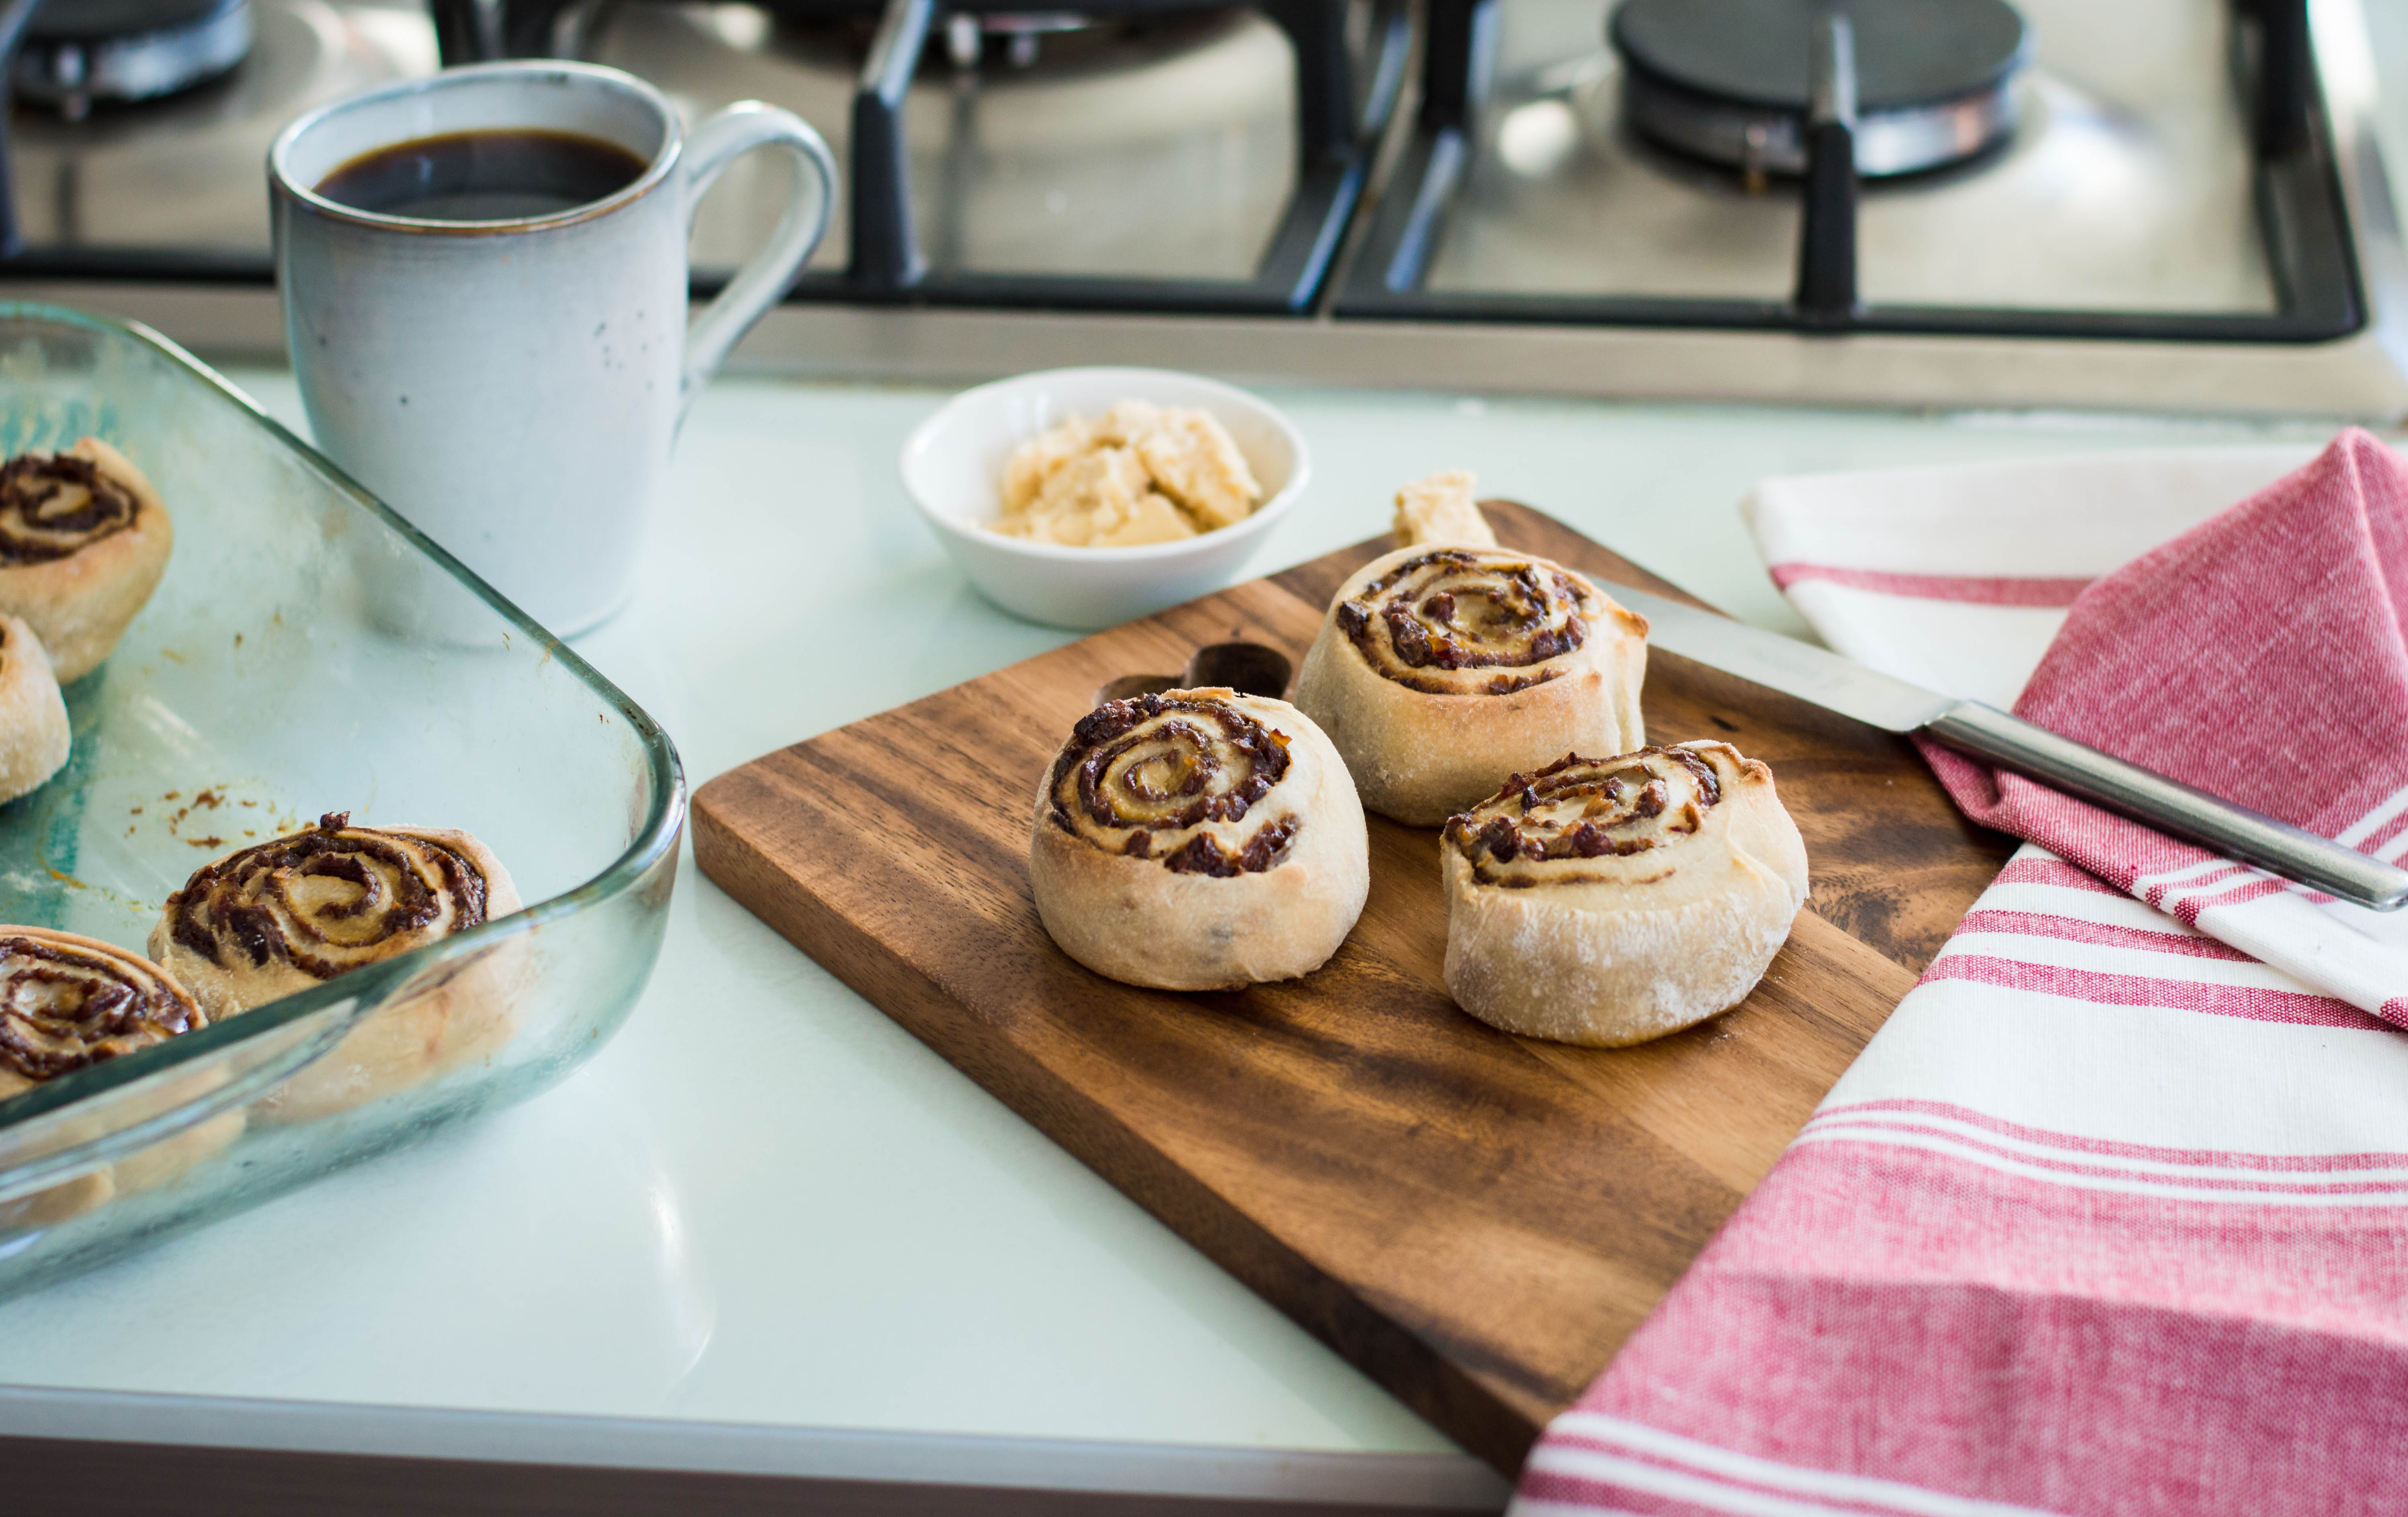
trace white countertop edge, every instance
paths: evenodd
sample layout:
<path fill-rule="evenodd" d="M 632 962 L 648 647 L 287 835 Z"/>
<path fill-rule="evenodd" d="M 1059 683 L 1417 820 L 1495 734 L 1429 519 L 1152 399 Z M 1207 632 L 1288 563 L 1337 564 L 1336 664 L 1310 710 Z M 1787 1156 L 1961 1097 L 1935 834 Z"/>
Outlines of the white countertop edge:
<path fill-rule="evenodd" d="M 796 1478 L 1381 1505 L 1413 1510 L 1498 1511 L 1509 1495 L 1502 1479 L 1466 1454 L 1280 1450 L 755 1425 L 88 1391 L 0 1385 L 0 1436 L 773 1476 Z"/>

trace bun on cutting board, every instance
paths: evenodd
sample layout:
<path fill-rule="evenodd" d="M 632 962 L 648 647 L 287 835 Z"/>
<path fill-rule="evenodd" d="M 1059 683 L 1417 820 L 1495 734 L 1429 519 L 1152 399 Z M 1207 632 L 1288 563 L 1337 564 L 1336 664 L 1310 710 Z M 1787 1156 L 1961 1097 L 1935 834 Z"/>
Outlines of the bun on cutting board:
<path fill-rule="evenodd" d="M 1182 991 L 1230 989 L 1309 974 L 1337 951 L 1359 916 L 1369 887 L 1365 818 L 1345 766 L 1322 731 L 1286 702 L 1210 686 L 1106 703 L 1079 722 L 1039 786 L 1034 810 L 1029 865 L 1037 905 L 1047 931 L 1065 952 L 1099 974 L 1133 984 Z"/>
<path fill-rule="evenodd" d="M 1532 774 L 1513 776 L 1497 794 L 1449 821 L 1441 833 L 1441 871 L 1449 908 L 1444 981 L 1466 1012 L 1511 1033 L 1592 1046 L 1623 1046 L 1675 1032 L 1738 1003 L 1753 989 L 1782 945 L 1808 893 L 1807 859 L 1799 831 L 1778 799 L 1770 767 L 1720 742 L 1698 742 L 1594 759 L 1570 755 Z"/>
<path fill-rule="evenodd" d="M 1578 573 L 1542 557 L 1494 548 L 1417 544 L 1392 550 L 1360 569 L 1340 588 L 1302 665 L 1295 691 L 1296 706 L 1323 729 L 1343 757 L 1366 808 L 1411 825 L 1435 825 L 1493 793 L 1508 775 L 1534 768 L 1570 751 L 1623 752 L 1645 741 L 1639 696 L 1644 674 L 1647 624 Z"/>
<path fill-rule="evenodd" d="M 24 619 L 38 635 L 60 684 L 73 683 L 104 661 L 155 590 L 172 549 L 173 524 L 151 481 L 119 451 L 98 438 L 87 436 L 63 453 L 20 453 L 0 466 L 0 611 Z"/>

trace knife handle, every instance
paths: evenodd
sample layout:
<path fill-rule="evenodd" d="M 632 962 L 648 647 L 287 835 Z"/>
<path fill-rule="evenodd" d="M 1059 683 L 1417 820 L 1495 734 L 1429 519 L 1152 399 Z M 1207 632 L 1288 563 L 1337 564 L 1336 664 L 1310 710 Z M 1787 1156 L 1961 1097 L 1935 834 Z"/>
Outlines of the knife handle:
<path fill-rule="evenodd" d="M 2063 792 L 2294 882 L 2384 912 L 2408 905 L 2408 871 L 2302 829 L 2243 808 L 1978 702 L 1956 704 L 1920 730 L 1949 747 L 2051 785 Z"/>

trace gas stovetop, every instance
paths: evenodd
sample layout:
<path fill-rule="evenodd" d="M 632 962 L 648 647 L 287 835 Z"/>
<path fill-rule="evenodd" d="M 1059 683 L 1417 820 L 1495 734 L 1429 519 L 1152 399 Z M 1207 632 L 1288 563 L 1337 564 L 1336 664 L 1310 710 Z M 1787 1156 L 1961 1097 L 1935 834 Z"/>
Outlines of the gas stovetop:
<path fill-rule="evenodd" d="M 1616 11 L 1612 50 L 1565 35 L 1544 0 L 1489 0 L 1498 7 L 1486 99 L 1425 116 L 1337 308 L 1346 313 L 1997 336 L 2067 336 L 2283 342 L 2346 337 L 2364 323 L 2364 297 L 2307 43 L 2305 5 L 2264 4 L 2251 16 L 2196 0 L 2019 0 L 2022 16 L 1999 0 L 1883 0 L 1856 5 L 1861 106 L 1851 124 L 1858 177 L 1773 193 L 1767 169 L 1803 169 L 1811 8 L 1750 0 L 1628 0 Z M 1805 291 L 1810 228 L 1820 215 L 1854 250 L 1842 298 L 1819 302 Z M 1481 5 L 1434 0 L 1431 59 L 1477 57 Z M 1747 57 L 1731 42 L 1742 16 L 1771 7 L 1791 24 Z M 1738 120 L 1701 122 L 1709 78 Z M 1756 127 L 1742 114 L 1750 95 L 1770 103 Z"/>
<path fill-rule="evenodd" d="M 754 355 L 854 372 L 968 375 L 1056 362 L 1136 360 L 1250 375 L 1507 389 L 1904 402 L 2408 412 L 2390 330 L 2407 312 L 2399 244 L 2370 127 L 2364 43 L 2353 4 L 2261 0 L 1080 0 L 1080 10 L 1015 9 L 1028 0 L 780 0 L 756 7 L 620 0 L 48 0 L 18 48 L 8 160 L 21 248 L 0 279 L 239 331 L 193 335 L 257 347 L 270 266 L 262 159 L 276 130 L 316 103 L 472 57 L 573 55 L 645 75 L 695 118 L 735 99 L 766 98 L 812 121 L 850 169 L 838 224 L 787 305 L 752 341 Z M 767 232 L 781 165 L 739 161 L 702 208 L 695 234 L 698 287 L 709 288 Z M 176 13 L 185 79 L 127 65 L 122 36 L 93 29 L 114 8 Z"/>

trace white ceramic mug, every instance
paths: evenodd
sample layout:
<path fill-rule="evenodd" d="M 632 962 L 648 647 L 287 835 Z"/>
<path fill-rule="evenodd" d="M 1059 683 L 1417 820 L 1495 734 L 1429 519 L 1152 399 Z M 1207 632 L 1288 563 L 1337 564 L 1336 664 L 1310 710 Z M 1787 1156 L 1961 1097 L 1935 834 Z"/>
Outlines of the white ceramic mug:
<path fill-rule="evenodd" d="M 293 367 L 317 443 L 340 465 L 552 631 L 567 636 L 603 622 L 632 595 L 645 512 L 688 403 L 743 334 L 783 293 L 826 230 L 837 173 L 821 137 L 793 113 L 752 102 L 728 107 L 686 135 L 671 104 L 650 84 L 615 69 L 535 60 L 462 67 L 337 103 L 297 120 L 278 136 L 269 154 L 277 268 Z M 360 156 L 418 138 L 512 128 L 572 133 L 615 144 L 647 165 L 641 176 L 608 197 L 553 214 L 513 221 L 435 221 L 361 210 L 316 193 L 331 173 Z M 767 245 L 688 326 L 688 236 L 696 202 L 733 158 L 758 146 L 782 149 L 795 162 L 796 190 Z"/>

